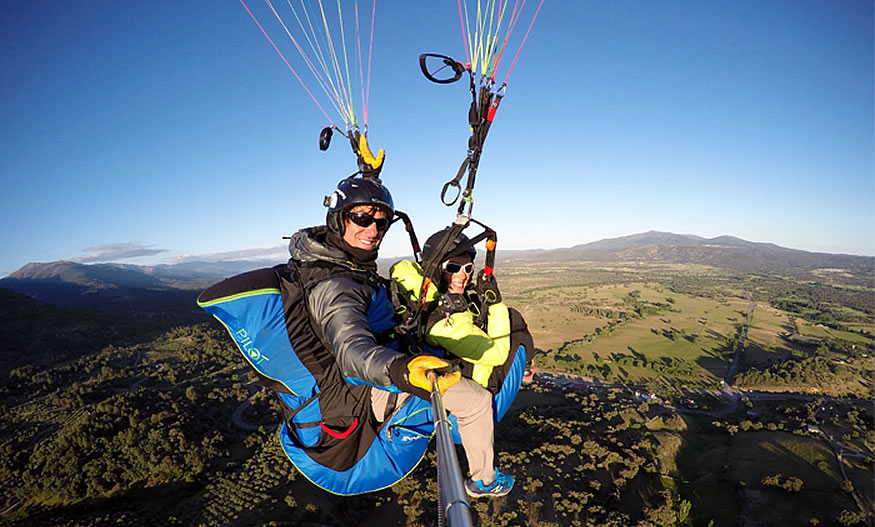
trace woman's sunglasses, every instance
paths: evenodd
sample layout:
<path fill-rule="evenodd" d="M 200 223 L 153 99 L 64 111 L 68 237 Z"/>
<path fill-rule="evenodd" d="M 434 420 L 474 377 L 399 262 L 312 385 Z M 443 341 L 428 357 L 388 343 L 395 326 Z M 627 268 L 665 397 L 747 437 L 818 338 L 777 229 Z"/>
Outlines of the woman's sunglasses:
<path fill-rule="evenodd" d="M 371 224 L 376 223 L 377 230 L 381 232 L 387 230 L 391 222 L 386 218 L 376 218 L 370 214 L 359 212 L 348 212 L 345 217 L 355 224 L 363 228 L 368 228 Z"/>
<path fill-rule="evenodd" d="M 470 262 L 465 264 L 460 264 L 453 262 L 447 261 L 442 264 L 442 269 L 447 272 L 451 274 L 455 274 L 462 270 L 467 274 L 471 274 L 474 268 L 474 264 Z"/>

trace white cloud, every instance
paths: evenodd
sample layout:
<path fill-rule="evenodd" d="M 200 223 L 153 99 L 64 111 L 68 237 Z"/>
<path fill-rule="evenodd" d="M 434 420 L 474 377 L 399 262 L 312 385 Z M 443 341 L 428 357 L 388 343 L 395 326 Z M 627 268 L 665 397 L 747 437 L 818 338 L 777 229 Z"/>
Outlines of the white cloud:
<path fill-rule="evenodd" d="M 157 249 L 152 245 L 144 245 L 139 242 L 123 242 L 100 245 L 83 249 L 84 255 L 72 258 L 70 260 L 82 263 L 109 262 L 152 256 L 168 251 L 165 249 Z"/>
<path fill-rule="evenodd" d="M 256 260 L 285 261 L 288 257 L 288 250 L 285 244 L 267 247 L 243 249 L 223 252 L 202 254 L 198 255 L 182 255 L 168 259 L 167 264 L 174 264 L 197 261 L 208 262 L 248 260 Z"/>

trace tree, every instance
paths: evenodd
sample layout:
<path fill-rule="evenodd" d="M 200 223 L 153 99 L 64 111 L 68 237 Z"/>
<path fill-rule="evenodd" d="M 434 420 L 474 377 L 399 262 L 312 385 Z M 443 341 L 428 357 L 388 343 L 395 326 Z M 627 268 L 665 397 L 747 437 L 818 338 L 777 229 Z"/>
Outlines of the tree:
<path fill-rule="evenodd" d="M 686 523 L 690 513 L 692 505 L 690 501 L 686 500 L 682 500 L 679 506 L 677 517 L 680 523 Z"/>
<path fill-rule="evenodd" d="M 865 519 L 865 514 L 861 512 L 852 512 L 845 509 L 839 515 L 837 519 L 840 524 L 845 527 L 850 527 L 857 524 L 862 523 Z"/>
<path fill-rule="evenodd" d="M 853 493 L 854 489 L 853 483 L 850 480 L 844 479 L 841 485 L 841 488 L 844 492 L 849 494 Z"/>
<path fill-rule="evenodd" d="M 780 474 L 769 476 L 765 476 L 761 481 L 762 484 L 766 486 L 772 486 L 776 487 L 780 486 L 780 482 L 781 476 Z"/>
<path fill-rule="evenodd" d="M 789 492 L 797 492 L 801 490 L 803 486 L 803 481 L 796 477 L 790 477 L 785 480 L 781 486 L 783 489 Z"/>

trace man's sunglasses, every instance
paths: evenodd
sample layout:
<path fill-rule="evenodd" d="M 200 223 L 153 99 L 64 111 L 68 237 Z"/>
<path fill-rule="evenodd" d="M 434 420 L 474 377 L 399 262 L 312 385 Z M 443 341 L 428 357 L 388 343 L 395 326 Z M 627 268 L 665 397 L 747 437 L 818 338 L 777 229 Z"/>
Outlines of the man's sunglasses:
<path fill-rule="evenodd" d="M 449 261 L 442 263 L 442 269 L 447 272 L 451 274 L 455 274 L 462 270 L 467 274 L 471 274 L 474 268 L 474 264 L 470 262 L 465 264 L 461 264 Z"/>
<path fill-rule="evenodd" d="M 386 218 L 376 218 L 370 214 L 359 212 L 348 212 L 345 217 L 355 224 L 363 228 L 367 228 L 371 226 L 371 224 L 376 223 L 377 230 L 381 232 L 387 230 L 391 222 Z"/>

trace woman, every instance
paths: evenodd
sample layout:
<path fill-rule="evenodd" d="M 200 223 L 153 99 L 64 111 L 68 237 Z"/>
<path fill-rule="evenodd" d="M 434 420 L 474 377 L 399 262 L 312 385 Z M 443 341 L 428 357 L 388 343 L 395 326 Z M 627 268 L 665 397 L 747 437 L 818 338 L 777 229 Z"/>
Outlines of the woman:
<path fill-rule="evenodd" d="M 430 311 L 426 333 L 426 343 L 431 346 L 441 348 L 466 362 L 468 366 L 463 368 L 463 375 L 471 378 L 483 387 L 495 392 L 497 388 L 495 380 L 490 381 L 494 368 L 502 366 L 506 363 L 511 345 L 511 327 L 509 310 L 505 304 L 498 302 L 484 306 L 478 295 L 469 287 L 474 268 L 475 249 L 471 247 L 462 254 L 449 258 L 441 263 L 441 277 L 436 288 L 431 288 L 426 294 Z M 422 269 L 416 263 L 405 260 L 394 265 L 391 270 L 392 279 L 398 283 L 402 293 L 410 299 L 418 297 L 422 282 Z M 446 229 L 429 236 L 423 248 L 423 258 L 428 261 L 433 255 L 434 249 L 445 235 Z M 485 327 L 478 326 L 476 318 L 482 308 L 489 310 Z M 469 240 L 464 234 L 460 234 L 455 246 Z M 459 306 L 453 309 L 444 309 L 439 306 Z M 437 302 L 442 295 L 447 299 L 443 302 Z"/>
<path fill-rule="evenodd" d="M 428 300 L 426 307 L 429 311 L 425 340 L 428 345 L 445 350 L 448 354 L 463 360 L 462 375 L 471 379 L 484 389 L 496 393 L 501 389 L 504 378 L 496 368 L 507 366 L 511 342 L 511 327 L 509 309 L 500 301 L 484 307 L 474 292 L 469 287 L 474 267 L 475 248 L 471 247 L 461 254 L 447 259 L 441 263 L 441 276 L 436 288 L 432 286 L 426 294 Z M 395 263 L 390 272 L 400 291 L 410 305 L 418 298 L 423 281 L 423 271 L 417 263 L 407 260 Z M 494 480 L 489 481 L 468 479 L 465 484 L 467 493 L 473 497 L 506 495 L 513 486 L 513 477 L 496 470 Z M 431 235 L 423 247 L 423 258 L 429 260 L 447 231 L 443 230 Z M 488 310 L 487 322 L 483 328 L 478 325 L 476 318 L 482 307 Z M 460 234 L 451 250 L 469 239 Z M 450 305 L 457 307 L 449 309 L 441 307 Z M 492 375 L 495 370 L 500 375 Z"/>

